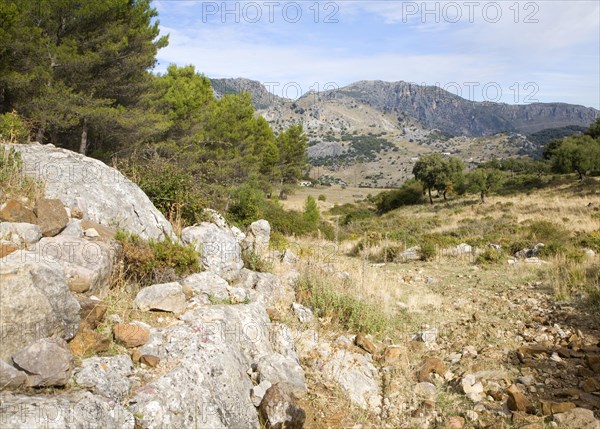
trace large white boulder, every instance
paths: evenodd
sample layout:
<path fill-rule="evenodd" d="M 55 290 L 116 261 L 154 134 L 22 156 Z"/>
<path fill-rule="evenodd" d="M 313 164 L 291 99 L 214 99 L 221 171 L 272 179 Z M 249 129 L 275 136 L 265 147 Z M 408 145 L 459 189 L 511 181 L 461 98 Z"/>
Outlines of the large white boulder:
<path fill-rule="evenodd" d="M 165 236 L 173 237 L 174 233 L 171 225 L 155 207 L 141 189 L 117 170 L 99 161 L 65 149 L 57 148 L 52 145 L 35 144 L 4 145 L 13 148 L 20 153 L 23 163 L 23 173 L 28 176 L 45 181 L 45 197 L 59 199 L 68 207 L 79 207 L 88 219 L 104 225 L 121 228 L 138 235 L 143 238 L 162 240 Z"/>

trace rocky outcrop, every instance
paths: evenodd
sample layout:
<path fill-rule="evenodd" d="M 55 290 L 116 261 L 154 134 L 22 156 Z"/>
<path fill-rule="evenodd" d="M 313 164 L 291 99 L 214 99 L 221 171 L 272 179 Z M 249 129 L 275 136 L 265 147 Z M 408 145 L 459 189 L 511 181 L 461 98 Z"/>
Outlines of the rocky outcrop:
<path fill-rule="evenodd" d="M 243 266 L 243 262 L 241 256 L 241 246 L 229 228 L 225 225 L 220 226 L 214 223 L 202 222 L 201 224 L 190 227 L 184 228 L 181 235 L 182 240 L 186 243 L 192 244 L 201 255 L 202 264 L 205 270 L 212 272 L 227 280 L 233 280 L 237 278 Z"/>
<path fill-rule="evenodd" d="M 259 302 L 245 305 L 216 305 L 188 311 L 179 318 L 185 323 L 163 328 L 152 328 L 149 342 L 139 349 L 141 354 L 157 356 L 167 367 L 174 368 L 138 390 L 130 402 L 134 412 L 144 416 L 140 423 L 142 427 L 158 427 L 165 425 L 184 427 L 191 422 L 200 427 L 223 428 L 229 427 L 244 428 L 258 428 L 259 424 L 256 409 L 251 396 L 253 384 L 249 374 L 261 360 L 268 360 L 277 367 L 276 374 L 285 373 L 290 366 L 303 375 L 299 362 L 274 351 L 269 339 L 269 320 L 264 307 Z M 286 391 L 291 391 L 291 387 L 285 387 Z M 280 380 L 266 380 L 272 383 Z"/>
<path fill-rule="evenodd" d="M 25 144 L 21 145 L 7 145 L 19 152 L 23 162 L 23 173 L 45 182 L 45 198 L 58 199 L 67 207 L 78 208 L 86 218 L 106 226 L 119 227 L 136 234 L 145 239 L 162 239 L 167 236 L 173 237 L 173 228 L 162 214 L 156 209 L 141 189 L 118 171 L 97 160 L 89 158 L 71 151 L 54 147 L 53 145 Z"/>
<path fill-rule="evenodd" d="M 0 295 L 0 321 L 2 325 L 1 339 L 0 358 L 7 359 L 14 353 L 26 346 L 39 339 L 53 336 L 69 340 L 74 336 L 79 326 L 80 319 L 79 314 L 80 307 L 77 301 L 71 294 L 68 288 L 64 272 L 59 265 L 49 265 L 42 261 L 33 261 L 20 263 L 3 260 L 0 264 L 0 276 L 1 280 Z"/>
<path fill-rule="evenodd" d="M 51 395 L 30 396 L 19 394 L 13 394 L 4 392 L 0 393 L 0 402 L 2 406 L 2 426 L 9 428 L 43 429 L 48 428 L 74 429 L 85 428 L 99 428 L 134 429 L 135 423 L 134 416 L 121 405 L 116 402 L 83 390 L 73 392 Z"/>

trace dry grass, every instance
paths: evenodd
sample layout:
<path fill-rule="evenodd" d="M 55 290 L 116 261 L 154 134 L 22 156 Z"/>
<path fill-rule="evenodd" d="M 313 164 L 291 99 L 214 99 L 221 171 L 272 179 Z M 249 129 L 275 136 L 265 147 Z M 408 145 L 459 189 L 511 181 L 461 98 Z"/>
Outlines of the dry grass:
<path fill-rule="evenodd" d="M 11 198 L 20 200 L 24 200 L 25 203 L 31 205 L 39 198 L 43 196 L 45 187 L 44 183 L 25 176 L 21 172 L 22 163 L 19 154 L 9 146 L 4 146 L 0 141 L 0 205 Z"/>

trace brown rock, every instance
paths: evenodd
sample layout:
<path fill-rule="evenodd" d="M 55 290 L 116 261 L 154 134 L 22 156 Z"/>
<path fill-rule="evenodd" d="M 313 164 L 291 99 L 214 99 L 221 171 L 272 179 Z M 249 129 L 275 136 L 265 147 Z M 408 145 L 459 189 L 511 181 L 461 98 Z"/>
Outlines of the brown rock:
<path fill-rule="evenodd" d="M 588 393 L 584 393 L 582 392 L 580 396 L 579 400 L 576 405 L 583 407 L 583 408 L 600 409 L 600 396 L 595 395 L 595 394 Z"/>
<path fill-rule="evenodd" d="M 398 363 L 400 360 L 403 354 L 403 350 L 405 350 L 400 346 L 395 345 L 393 346 L 388 346 L 384 352 L 384 362 L 389 365 L 389 364 Z"/>
<path fill-rule="evenodd" d="M 85 292 L 89 290 L 91 286 L 89 278 L 74 277 L 67 279 L 67 284 L 70 291 L 80 294 Z"/>
<path fill-rule="evenodd" d="M 6 204 L 0 211 L 0 220 L 8 222 L 21 222 L 25 223 L 36 224 L 37 220 L 36 216 L 33 211 L 26 207 L 18 201 L 13 199 L 9 199 Z"/>
<path fill-rule="evenodd" d="M 18 248 L 14 243 L 10 242 L 0 242 L 0 258 L 2 258 L 18 250 Z"/>
<path fill-rule="evenodd" d="M 423 351 L 425 347 L 425 343 L 420 341 L 412 340 L 407 343 L 407 347 L 410 351 L 417 352 Z"/>
<path fill-rule="evenodd" d="M 358 333 L 356 336 L 355 340 L 355 344 L 359 347 L 371 354 L 373 355 L 377 353 L 377 348 L 372 341 L 367 338 L 363 333 Z"/>
<path fill-rule="evenodd" d="M 74 356 L 83 357 L 98 353 L 104 352 L 108 350 L 110 346 L 110 340 L 109 338 L 98 333 L 91 329 L 87 324 L 83 324 L 73 339 L 69 344 L 69 349 Z"/>
<path fill-rule="evenodd" d="M 600 391 L 600 378 L 596 377 L 586 379 L 582 384 L 581 387 L 584 392 L 589 393 L 593 392 Z"/>
<path fill-rule="evenodd" d="M 263 419 L 266 423 L 266 427 L 274 428 L 297 429 L 303 429 L 306 418 L 306 413 L 296 402 L 295 398 L 285 390 L 279 384 L 275 384 L 267 390 L 259 406 L 259 410 Z"/>
<path fill-rule="evenodd" d="M 451 416 L 453 417 L 449 417 L 447 423 L 447 427 L 450 429 L 461 429 L 464 427 L 465 423 L 465 419 L 463 417 L 455 416 Z"/>
<path fill-rule="evenodd" d="M 532 404 L 530 400 L 521 392 L 517 386 L 513 384 L 506 391 L 508 398 L 507 405 L 510 411 L 519 411 L 526 412 L 530 414 L 535 413 L 535 409 Z"/>
<path fill-rule="evenodd" d="M 71 217 L 75 219 L 83 219 L 84 215 L 83 211 L 78 207 L 72 207 L 71 210 Z"/>
<path fill-rule="evenodd" d="M 91 228 L 95 229 L 96 231 L 102 239 L 114 239 L 115 235 L 115 231 L 112 229 L 98 223 L 91 221 L 87 219 L 81 220 L 81 227 L 83 231 L 87 230 Z"/>
<path fill-rule="evenodd" d="M 194 293 L 193 289 L 190 284 L 185 283 L 183 284 L 182 285 L 182 290 L 187 300 L 193 297 Z"/>
<path fill-rule="evenodd" d="M 114 335 L 116 341 L 124 345 L 129 348 L 133 347 L 137 347 L 143 345 L 148 341 L 149 337 L 149 331 L 144 327 L 133 324 L 120 324 L 122 323 L 114 325 L 113 330 Z"/>
<path fill-rule="evenodd" d="M 140 362 L 142 356 L 140 351 L 136 349 L 134 349 L 131 353 L 131 358 L 134 363 L 136 363 Z"/>
<path fill-rule="evenodd" d="M 142 355 L 140 358 L 140 362 L 154 368 L 155 367 L 159 364 L 160 360 L 160 358 L 156 356 L 150 355 Z"/>
<path fill-rule="evenodd" d="M 518 351 L 524 355 L 550 354 L 553 352 L 546 345 L 540 344 L 530 344 L 532 345 L 527 345 L 521 346 Z"/>
<path fill-rule="evenodd" d="M 273 307 L 269 307 L 271 308 L 267 308 L 266 311 L 271 321 L 281 321 L 282 319 L 281 312 L 280 314 L 279 310 Z"/>
<path fill-rule="evenodd" d="M 79 313 L 82 323 L 86 322 L 85 323 L 94 329 L 101 323 L 107 310 L 107 304 L 100 300 L 92 299 L 88 297 L 81 295 L 76 295 L 76 298 L 81 308 Z"/>
<path fill-rule="evenodd" d="M 596 373 L 600 373 L 600 355 L 587 355 L 586 357 L 586 361 L 591 370 L 595 372 Z"/>
<path fill-rule="evenodd" d="M 38 200 L 34 211 L 37 216 L 37 223 L 41 230 L 44 237 L 53 237 L 62 231 L 66 226 L 68 222 L 68 216 L 62 202 L 57 199 L 47 199 L 43 198 Z"/>
<path fill-rule="evenodd" d="M 439 359 L 434 357 L 430 357 L 425 359 L 417 375 L 418 381 L 421 382 L 431 382 L 430 375 L 433 372 L 439 375 L 443 375 L 445 372 L 445 366 L 443 362 Z"/>
<path fill-rule="evenodd" d="M 565 412 L 577 406 L 574 403 L 570 402 L 556 402 L 545 400 L 541 400 L 540 402 L 542 410 L 542 415 L 550 415 Z"/>

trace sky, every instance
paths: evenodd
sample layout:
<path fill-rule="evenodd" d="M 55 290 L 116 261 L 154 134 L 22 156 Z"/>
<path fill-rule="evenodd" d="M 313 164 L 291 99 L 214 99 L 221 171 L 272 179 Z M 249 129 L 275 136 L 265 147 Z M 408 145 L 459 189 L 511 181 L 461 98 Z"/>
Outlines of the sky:
<path fill-rule="evenodd" d="M 341 87 L 362 80 L 402 81 L 437 86 L 470 100 L 526 104 L 534 102 L 565 102 L 600 109 L 600 1 L 563 1 L 361 1 L 229 1 L 153 0 L 152 5 L 158 10 L 161 34 L 169 34 L 169 46 L 159 51 L 156 72 L 164 72 L 169 64 L 194 65 L 198 71 L 211 78 L 242 77 L 259 81 L 276 95 L 294 99 L 311 90 L 319 91 Z"/>

